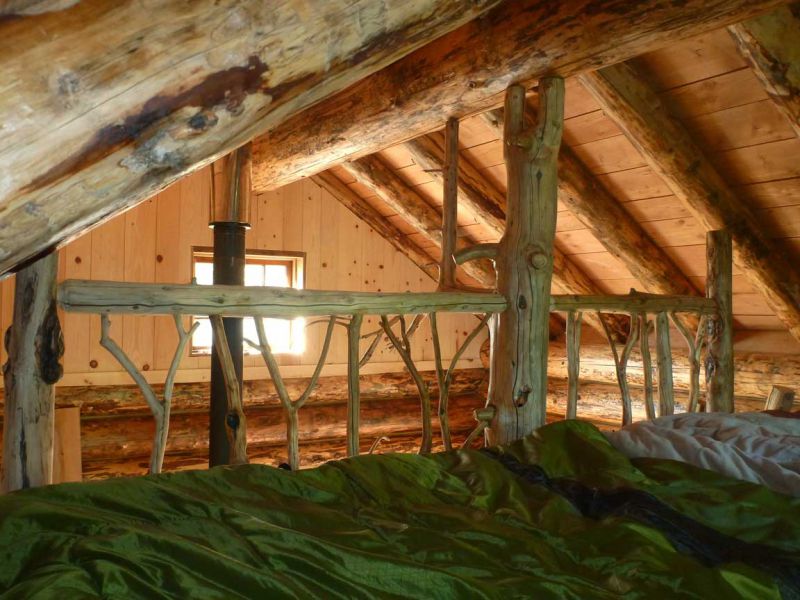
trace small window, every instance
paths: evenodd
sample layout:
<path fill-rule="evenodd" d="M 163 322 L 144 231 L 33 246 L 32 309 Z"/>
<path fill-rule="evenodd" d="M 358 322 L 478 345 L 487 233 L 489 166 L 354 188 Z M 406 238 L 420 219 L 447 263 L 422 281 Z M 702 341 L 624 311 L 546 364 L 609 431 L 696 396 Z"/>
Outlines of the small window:
<path fill-rule="evenodd" d="M 304 278 L 304 253 L 284 253 L 264 251 L 247 251 L 245 262 L 245 286 L 289 287 L 302 290 Z M 288 319 L 264 318 L 265 333 L 274 354 L 301 354 L 305 348 L 305 318 Z M 198 285 L 211 285 L 213 281 L 213 250 L 206 248 L 195 248 L 193 252 L 193 275 Z M 192 338 L 191 355 L 196 356 L 209 355 L 211 351 L 212 331 L 208 317 L 197 316 L 193 318 L 200 323 Z M 246 318 L 243 323 L 244 338 L 257 342 L 258 338 L 253 318 Z M 245 355 L 259 354 L 245 342 L 244 351 Z"/>

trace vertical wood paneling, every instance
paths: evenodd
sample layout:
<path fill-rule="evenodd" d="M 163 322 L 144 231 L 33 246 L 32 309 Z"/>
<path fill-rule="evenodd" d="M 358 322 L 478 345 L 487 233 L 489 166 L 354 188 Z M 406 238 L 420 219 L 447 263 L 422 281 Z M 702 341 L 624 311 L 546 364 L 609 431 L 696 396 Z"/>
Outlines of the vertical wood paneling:
<path fill-rule="evenodd" d="M 4 341 L 6 332 L 12 321 L 13 309 L 14 283 L 14 276 L 9 276 L 0 283 L 0 364 L 4 365 L 7 359 L 7 354 Z"/>
<path fill-rule="evenodd" d="M 307 288 L 376 291 L 430 291 L 436 284 L 331 196 L 307 179 L 282 189 L 253 197 L 248 249 L 305 251 L 305 282 Z M 210 168 L 205 168 L 179 181 L 158 196 L 78 238 L 61 251 L 60 270 L 62 277 L 133 281 L 188 282 L 191 278 L 191 247 L 213 245 L 213 232 L 208 226 L 208 207 L 211 191 Z M 171 317 L 112 317 L 112 335 L 139 366 L 162 372 L 168 368 L 177 339 Z M 123 372 L 117 362 L 99 346 L 99 319 L 96 315 L 66 315 L 63 320 L 66 348 L 65 373 Z M 282 365 L 315 365 L 321 349 L 325 328 L 323 323 L 306 329 L 306 352 L 301 356 L 281 356 Z M 462 338 L 473 318 L 466 316 L 443 316 L 440 322 L 444 354 L 454 347 L 453 330 Z M 433 359 L 429 327 L 426 321 L 415 336 L 412 354 L 417 361 Z M 13 307 L 13 278 L 0 282 L 0 326 L 8 326 Z M 190 357 L 188 351 L 180 366 L 185 378 L 208 375 L 209 357 Z M 346 336 L 343 329 L 337 327 L 327 363 L 346 363 Z M 399 363 L 399 357 L 383 343 L 371 363 Z M 380 324 L 374 317 L 366 317 L 362 332 L 374 331 Z M 247 357 L 246 366 L 262 367 L 261 357 Z M 464 356 L 477 356 L 477 347 Z M 127 376 L 121 374 L 120 381 L 127 381 Z"/>
<path fill-rule="evenodd" d="M 125 237 L 125 216 L 122 215 L 91 231 L 91 279 L 124 281 Z M 99 344 L 100 336 L 100 320 L 98 316 L 92 314 L 89 331 L 90 339 L 89 343 L 90 349 L 90 371 L 120 371 L 121 368 L 113 357 Z M 113 315 L 110 320 L 112 333 L 117 343 L 124 346 L 124 338 L 121 318 Z M 66 348 L 65 353 L 70 351 Z"/>
<path fill-rule="evenodd" d="M 134 282 L 151 282 L 155 280 L 156 228 L 157 206 L 156 199 L 151 199 L 140 204 L 125 214 L 125 241 L 124 280 Z M 134 364 L 143 372 L 152 369 L 154 354 L 154 317 L 124 316 L 122 322 L 124 349 Z"/>
<path fill-rule="evenodd" d="M 184 281 L 180 276 L 180 256 L 181 197 L 179 183 L 171 186 L 161 193 L 156 201 L 155 254 L 154 274 L 156 282 L 165 283 Z M 153 368 L 160 370 L 168 370 L 178 341 L 178 335 L 171 317 L 154 317 L 153 360 Z"/>
<path fill-rule="evenodd" d="M 97 317 L 86 314 L 60 312 L 65 348 L 63 363 L 65 372 L 85 372 L 90 370 L 90 357 L 91 339 L 89 335 L 92 320 Z M 61 254 L 64 258 L 64 278 L 85 279 L 91 278 L 92 246 L 92 234 L 88 233 L 78 238 L 61 250 Z"/>

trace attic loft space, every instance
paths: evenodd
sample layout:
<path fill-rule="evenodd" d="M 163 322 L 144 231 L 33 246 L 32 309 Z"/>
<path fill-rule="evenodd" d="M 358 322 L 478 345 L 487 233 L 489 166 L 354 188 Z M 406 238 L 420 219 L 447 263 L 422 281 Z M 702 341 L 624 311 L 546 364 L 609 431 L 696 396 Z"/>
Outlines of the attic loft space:
<path fill-rule="evenodd" d="M 545 593 L 590 598 L 622 593 L 757 598 L 799 596 L 800 431 L 800 3 L 775 0 L 662 1 L 418 0 L 191 1 L 13 0 L 0 6 L 0 261 L 0 406 L 0 549 L 0 596 L 175 597 L 353 597 L 537 597 Z"/>

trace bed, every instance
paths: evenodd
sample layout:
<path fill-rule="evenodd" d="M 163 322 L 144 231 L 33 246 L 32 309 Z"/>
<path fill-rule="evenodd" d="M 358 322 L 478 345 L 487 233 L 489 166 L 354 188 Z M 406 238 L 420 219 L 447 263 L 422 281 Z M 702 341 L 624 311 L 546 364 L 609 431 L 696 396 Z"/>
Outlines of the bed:
<path fill-rule="evenodd" d="M 653 597 L 800 598 L 800 499 L 672 460 L 625 458 L 592 424 L 562 420 L 508 446 L 481 450 L 458 450 L 428 455 L 391 454 L 362 456 L 294 472 L 255 464 L 31 489 L 0 497 L 0 588 L 4 598 L 249 598 L 314 597 L 337 598 L 556 598 Z"/>

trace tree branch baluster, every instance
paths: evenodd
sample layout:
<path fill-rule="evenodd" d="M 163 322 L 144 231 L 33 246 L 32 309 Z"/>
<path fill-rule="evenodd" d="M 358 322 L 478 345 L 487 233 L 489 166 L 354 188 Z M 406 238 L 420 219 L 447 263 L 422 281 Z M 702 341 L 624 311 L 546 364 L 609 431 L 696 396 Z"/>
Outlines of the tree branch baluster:
<path fill-rule="evenodd" d="M 164 387 L 163 397 L 160 401 L 154 390 L 121 347 L 110 336 L 110 317 L 106 314 L 101 314 L 101 337 L 100 344 L 119 362 L 132 378 L 141 391 L 156 421 L 156 428 L 150 460 L 149 471 L 152 475 L 161 472 L 168 438 L 170 411 L 176 373 L 188 342 L 199 325 L 197 321 L 190 327 L 188 331 L 184 329 L 181 315 L 175 314 L 173 316 L 179 340 L 168 371 Z"/>

